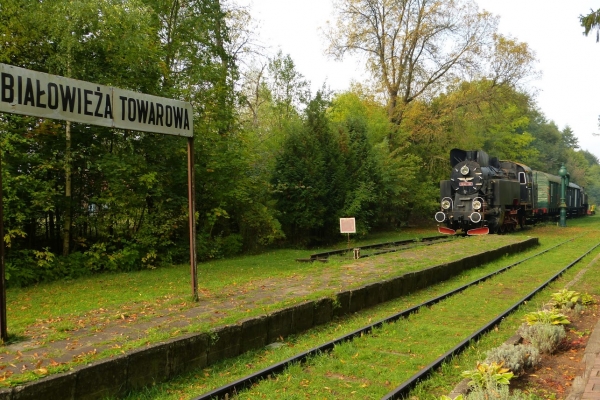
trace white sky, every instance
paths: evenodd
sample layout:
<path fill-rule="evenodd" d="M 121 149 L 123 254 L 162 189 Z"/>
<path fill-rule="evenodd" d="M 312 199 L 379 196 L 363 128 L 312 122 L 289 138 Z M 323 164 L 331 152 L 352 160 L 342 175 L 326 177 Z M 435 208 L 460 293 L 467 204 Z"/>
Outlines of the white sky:
<path fill-rule="evenodd" d="M 599 133 L 598 120 L 600 113 L 600 43 L 595 43 L 595 35 L 588 37 L 583 36 L 578 17 L 600 7 L 600 0 L 475 0 L 481 8 L 500 16 L 500 32 L 527 43 L 536 54 L 539 61 L 537 66 L 543 76 L 531 84 L 538 89 L 537 102 L 540 110 L 562 130 L 568 124 L 577 136 L 581 147 L 593 153 L 600 159 L 600 136 L 594 137 L 591 133 Z M 359 62 L 351 59 L 338 62 L 329 59 L 323 54 L 327 44 L 318 29 L 325 27 L 327 21 L 334 19 L 331 0 L 236 0 L 241 5 L 250 5 L 253 17 L 260 25 L 259 38 L 273 54 L 280 48 L 284 54 L 289 54 L 295 63 L 298 71 L 310 81 L 314 92 L 325 82 L 334 91 L 348 90 L 351 80 L 364 81 L 366 77 Z"/>

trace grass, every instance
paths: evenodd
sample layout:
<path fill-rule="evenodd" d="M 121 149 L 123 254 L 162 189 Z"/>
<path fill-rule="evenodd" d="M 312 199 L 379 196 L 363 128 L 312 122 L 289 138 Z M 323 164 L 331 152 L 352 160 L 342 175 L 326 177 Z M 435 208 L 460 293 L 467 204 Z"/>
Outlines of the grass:
<path fill-rule="evenodd" d="M 23 289 L 8 289 L 8 309 L 9 334 L 26 338 L 33 329 L 48 328 L 40 341 L 49 341 L 67 337 L 73 328 L 100 326 L 108 320 L 127 318 L 149 319 L 165 308 L 181 310 L 194 306 L 190 299 L 189 266 L 175 266 L 167 268 L 130 273 L 103 275 L 71 281 L 54 282 Z M 377 274 L 368 275 L 358 267 L 351 271 L 352 282 L 347 282 L 348 266 L 344 261 L 308 264 L 295 262 L 295 258 L 304 258 L 318 250 L 277 250 L 258 255 L 198 264 L 200 295 L 216 303 L 221 302 L 232 296 L 242 299 L 246 289 L 259 288 L 270 281 L 285 281 L 293 283 L 316 276 L 338 285 L 325 288 L 319 286 L 319 278 L 308 290 L 307 295 L 264 304 L 250 310 L 236 310 L 216 323 L 223 324 L 307 299 L 333 295 L 340 284 L 358 285 L 432 265 L 432 256 L 437 264 L 520 240 L 535 233 L 529 229 L 516 235 L 490 236 L 465 240 L 459 238 L 453 251 L 436 251 L 434 246 L 414 249 L 412 259 L 399 253 L 383 255 L 368 260 L 377 262 Z M 342 321 L 312 330 L 306 335 L 287 339 L 283 348 L 256 352 L 195 372 L 165 386 L 159 385 L 136 394 L 132 398 L 177 398 L 203 392 L 231 380 L 233 376 L 242 376 L 248 373 L 249 365 L 255 368 L 263 367 L 275 360 L 281 360 L 320 343 L 367 324 L 368 319 L 374 320 L 416 304 L 436 293 L 441 293 L 508 263 L 521 256 L 507 258 L 482 268 L 477 268 L 453 280 L 392 303 L 378 307 Z M 81 360 L 102 358 L 171 337 L 178 331 L 150 330 L 145 338 L 134 341 L 122 340 L 114 343 L 114 348 Z M 591 227 L 583 225 L 564 228 L 558 233 L 556 227 L 550 226 L 534 230 L 545 236 L 541 247 L 548 247 L 565 240 L 565 236 L 577 236 L 585 233 Z M 402 232 L 379 236 L 363 242 L 353 242 L 350 246 L 436 235 L 433 231 L 407 230 Z M 214 323 L 199 320 L 184 329 L 189 332 L 207 330 Z M 306 382 L 299 381 L 297 386 L 305 389 Z M 192 392 L 180 391 L 180 387 L 192 388 Z M 356 393 L 364 393 L 366 388 L 358 387 Z M 351 364 L 355 359 L 344 357 Z M 410 358 L 414 357 L 415 352 L 408 352 Z M 32 375 L 20 379 L 31 380 Z M 540 250 L 535 249 L 528 252 L 532 254 Z M 326 381 L 338 379 L 330 376 Z M 205 380 L 207 374 L 213 381 Z M 339 247 L 346 247 L 345 240 Z M 395 352 L 388 349 L 381 352 Z"/>
<path fill-rule="evenodd" d="M 372 335 L 339 346 L 329 355 L 314 358 L 305 366 L 293 366 L 283 374 L 257 385 L 250 391 L 240 394 L 238 398 L 304 398 L 308 397 L 329 398 L 380 398 L 395 386 L 460 341 L 478 327 L 519 299 L 591 246 L 589 236 L 582 237 L 590 227 L 583 224 L 557 231 L 552 225 L 541 229 L 543 249 L 564 241 L 566 237 L 581 237 L 551 252 L 549 257 L 516 267 L 512 273 L 482 284 L 429 309 L 423 310 L 408 320 L 402 320 L 378 330 Z M 131 399 L 165 399 L 188 398 L 202 393 L 305 350 L 354 330 L 376 320 L 456 287 L 526 256 L 520 254 L 468 271 L 459 277 L 418 293 L 312 330 L 303 335 L 287 338 L 285 346 L 276 350 L 267 349 L 250 353 L 183 376 L 179 379 L 130 396 Z M 514 334 L 525 313 L 538 309 L 544 297 L 562 287 L 565 280 L 572 276 L 592 258 L 588 257 L 558 282 L 521 308 L 478 344 L 473 344 L 465 354 L 443 367 L 440 373 L 420 386 L 415 392 L 416 398 L 431 398 L 448 393 L 459 380 L 461 371 L 473 368 L 476 360 L 481 359 L 484 350 L 498 345 Z M 539 248 L 526 253 L 531 254 L 539 252 Z M 600 240 L 597 231 L 592 236 Z"/>
<path fill-rule="evenodd" d="M 133 272 L 100 275 L 69 281 L 60 281 L 23 288 L 10 288 L 7 292 L 7 317 L 9 334 L 16 338 L 23 338 L 30 330 L 42 327 L 47 330 L 44 340 L 48 341 L 60 339 L 56 334 L 79 327 L 90 327 L 99 326 L 108 321 L 132 315 L 139 319 L 150 318 L 161 309 L 177 307 L 181 309 L 192 308 L 189 266 L 180 265 L 166 268 Z M 271 251 L 258 255 L 202 263 L 198 265 L 199 297 L 215 302 L 223 301 L 234 295 L 239 297 L 242 286 L 246 290 L 255 289 L 269 280 L 283 280 L 298 281 L 320 273 L 325 270 L 330 273 L 329 282 L 343 284 L 345 260 L 332 261 L 326 264 L 318 263 L 297 263 L 296 258 L 306 258 L 312 251 L 287 249 Z M 372 281 L 395 275 L 401 270 L 407 271 L 420 269 L 431 264 L 431 260 L 426 257 L 419 259 L 403 259 L 398 262 L 396 254 L 377 256 L 383 266 L 394 266 L 393 270 L 371 278 Z M 331 295 L 334 291 L 312 287 L 311 294 L 300 299 L 292 297 L 286 301 L 266 304 L 261 312 L 308 299 Z M 413 237 L 432 236 L 431 232 L 406 232 L 382 235 L 366 243 L 407 239 Z M 440 263 L 463 256 L 460 251 L 448 254 L 440 254 L 436 256 Z M 493 241 L 482 239 L 481 251 L 499 246 Z M 241 313 L 236 317 L 232 316 L 232 320 L 251 315 Z M 424 246 L 418 252 L 425 254 L 430 250 Z M 503 242 L 508 243 L 516 239 L 506 237 Z M 354 246 L 359 246 L 364 242 L 355 242 Z M 362 277 L 359 270 L 356 277 Z"/>

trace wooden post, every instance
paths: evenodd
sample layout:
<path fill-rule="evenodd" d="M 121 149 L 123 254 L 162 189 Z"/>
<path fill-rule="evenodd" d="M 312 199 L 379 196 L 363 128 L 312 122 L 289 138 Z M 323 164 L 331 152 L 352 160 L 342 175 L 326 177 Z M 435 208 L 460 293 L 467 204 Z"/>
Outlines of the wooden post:
<path fill-rule="evenodd" d="M 194 137 L 188 137 L 187 145 L 188 161 L 188 194 L 189 216 L 189 234 L 190 256 L 190 270 L 191 274 L 192 296 L 194 301 L 198 300 L 197 264 L 196 255 L 196 234 L 195 211 L 195 196 L 194 163 Z"/>

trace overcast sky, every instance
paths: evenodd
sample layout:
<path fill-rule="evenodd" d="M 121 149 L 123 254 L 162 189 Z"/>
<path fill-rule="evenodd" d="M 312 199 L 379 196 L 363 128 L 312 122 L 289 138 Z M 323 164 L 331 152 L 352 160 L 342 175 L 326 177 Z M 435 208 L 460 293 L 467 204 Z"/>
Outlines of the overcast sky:
<path fill-rule="evenodd" d="M 537 102 L 540 110 L 562 130 L 567 124 L 572 128 L 582 148 L 590 151 L 600 158 L 600 136 L 594 137 L 592 133 L 599 133 L 598 120 L 600 113 L 600 43 L 595 43 L 595 37 L 584 37 L 577 17 L 600 7 L 600 0 L 591 1 L 585 0 L 562 1 L 556 0 L 476 0 L 480 7 L 500 16 L 500 32 L 527 43 L 535 52 L 539 61 L 537 67 L 542 73 L 542 78 L 531 83 L 538 89 Z M 300 73 L 312 83 L 313 92 L 320 88 L 325 81 L 331 89 L 339 91 L 348 89 L 352 80 L 363 81 L 365 77 L 362 67 L 358 61 L 350 59 L 340 62 L 330 60 L 324 54 L 326 44 L 320 32 L 328 20 L 333 20 L 332 0 L 237 0 L 238 4 L 249 5 L 254 18 L 260 25 L 259 38 L 273 54 L 279 49 L 292 57 Z"/>

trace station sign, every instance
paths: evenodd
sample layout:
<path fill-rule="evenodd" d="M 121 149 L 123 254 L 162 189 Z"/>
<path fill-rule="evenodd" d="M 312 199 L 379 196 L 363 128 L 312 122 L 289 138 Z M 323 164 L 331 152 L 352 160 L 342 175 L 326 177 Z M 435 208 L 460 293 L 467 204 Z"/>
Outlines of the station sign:
<path fill-rule="evenodd" d="M 97 84 L 25 69 L 0 63 L 0 112 L 13 113 L 115 128 L 182 136 L 193 137 L 193 111 L 190 103 Z"/>

